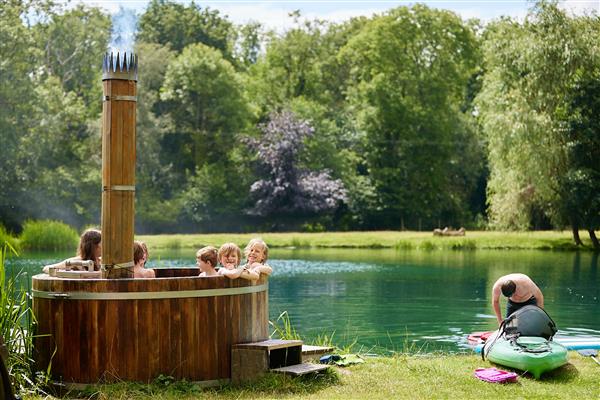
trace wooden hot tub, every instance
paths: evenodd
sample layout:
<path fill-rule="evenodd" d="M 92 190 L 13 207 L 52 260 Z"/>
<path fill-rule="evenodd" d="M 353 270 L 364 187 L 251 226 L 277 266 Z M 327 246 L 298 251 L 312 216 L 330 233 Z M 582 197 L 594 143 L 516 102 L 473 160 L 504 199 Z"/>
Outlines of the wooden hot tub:
<path fill-rule="evenodd" d="M 66 383 L 81 383 L 112 382 L 121 380 L 148 382 L 161 375 L 207 384 L 218 384 L 231 379 L 231 348 L 233 344 L 259 341 L 268 339 L 268 283 L 265 277 L 254 283 L 240 279 L 233 280 L 223 277 L 200 278 L 198 268 L 178 268 L 174 269 L 155 269 L 157 279 L 64 279 L 41 274 L 33 277 L 33 309 L 38 322 L 35 343 L 35 361 L 38 370 L 45 370 L 50 362 L 52 379 Z"/>

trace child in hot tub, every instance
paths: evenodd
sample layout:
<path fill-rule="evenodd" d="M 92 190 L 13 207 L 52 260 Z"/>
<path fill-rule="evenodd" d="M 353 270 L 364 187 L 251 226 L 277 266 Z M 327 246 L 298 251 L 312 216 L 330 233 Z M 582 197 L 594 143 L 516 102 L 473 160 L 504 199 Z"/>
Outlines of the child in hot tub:
<path fill-rule="evenodd" d="M 258 274 L 270 275 L 272 272 L 272 268 L 266 264 L 268 257 L 268 246 L 261 238 L 253 238 L 245 248 L 244 253 L 246 257 L 246 261 L 245 268 Z"/>
<path fill-rule="evenodd" d="M 218 252 L 218 257 L 221 267 L 218 271 L 221 275 L 225 276 L 231 279 L 240 278 L 255 281 L 259 279 L 259 273 L 244 267 L 239 267 L 241 259 L 241 250 L 235 243 L 225 243 L 220 248 Z"/>

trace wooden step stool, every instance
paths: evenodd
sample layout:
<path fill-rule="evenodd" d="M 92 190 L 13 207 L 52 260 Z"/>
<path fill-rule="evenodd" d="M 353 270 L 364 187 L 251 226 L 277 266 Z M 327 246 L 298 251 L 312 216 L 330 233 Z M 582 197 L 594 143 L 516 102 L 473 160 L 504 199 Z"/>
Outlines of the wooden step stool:
<path fill-rule="evenodd" d="M 323 356 L 327 354 L 335 352 L 335 347 L 325 346 L 320 346 L 302 345 L 302 362 L 311 361 L 318 361 Z"/>
<path fill-rule="evenodd" d="M 276 340 L 278 339 L 252 343 L 238 344 L 232 346 L 231 369 L 231 379 L 234 384 L 250 380 L 256 379 L 268 371 L 296 375 L 300 375 L 312 372 L 316 372 L 329 368 L 325 365 L 307 364 L 302 364 L 302 340 Z"/>

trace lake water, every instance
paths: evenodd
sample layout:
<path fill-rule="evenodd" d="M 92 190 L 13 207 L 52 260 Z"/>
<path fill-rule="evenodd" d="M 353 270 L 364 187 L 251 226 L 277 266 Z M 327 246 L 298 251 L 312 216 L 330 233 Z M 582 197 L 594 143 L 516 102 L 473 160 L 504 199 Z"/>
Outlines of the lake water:
<path fill-rule="evenodd" d="M 281 312 L 287 311 L 295 328 L 309 344 L 318 335 L 333 335 L 333 342 L 343 346 L 356 342 L 354 350 L 381 352 L 407 349 L 458 351 L 467 348 L 467 333 L 496 329 L 496 321 L 490 304 L 491 287 L 498 277 L 511 272 L 521 272 L 530 276 L 544 292 L 546 309 L 559 327 L 559 334 L 600 338 L 600 280 L 598 255 L 586 253 L 538 251 L 437 251 L 427 252 L 396 250 L 336 250 L 317 249 L 309 250 L 275 249 L 270 252 L 270 265 L 275 269 L 269 283 L 270 318 L 275 321 Z M 194 250 L 156 251 L 151 250 L 150 267 L 191 266 L 194 260 Z M 37 273 L 43 264 L 66 258 L 69 254 L 31 254 L 7 261 L 12 271 L 23 268 L 31 274 Z M 502 298 L 501 302 L 503 313 L 506 305 Z"/>

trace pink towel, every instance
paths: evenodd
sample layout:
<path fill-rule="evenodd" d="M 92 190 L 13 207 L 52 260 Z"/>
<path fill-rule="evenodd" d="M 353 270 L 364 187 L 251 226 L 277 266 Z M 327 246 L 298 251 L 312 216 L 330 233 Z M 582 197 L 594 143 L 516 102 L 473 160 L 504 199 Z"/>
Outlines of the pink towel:
<path fill-rule="evenodd" d="M 494 368 L 477 368 L 474 374 L 478 379 L 489 382 L 496 383 L 511 383 L 517 381 L 518 374 L 501 370 Z"/>

